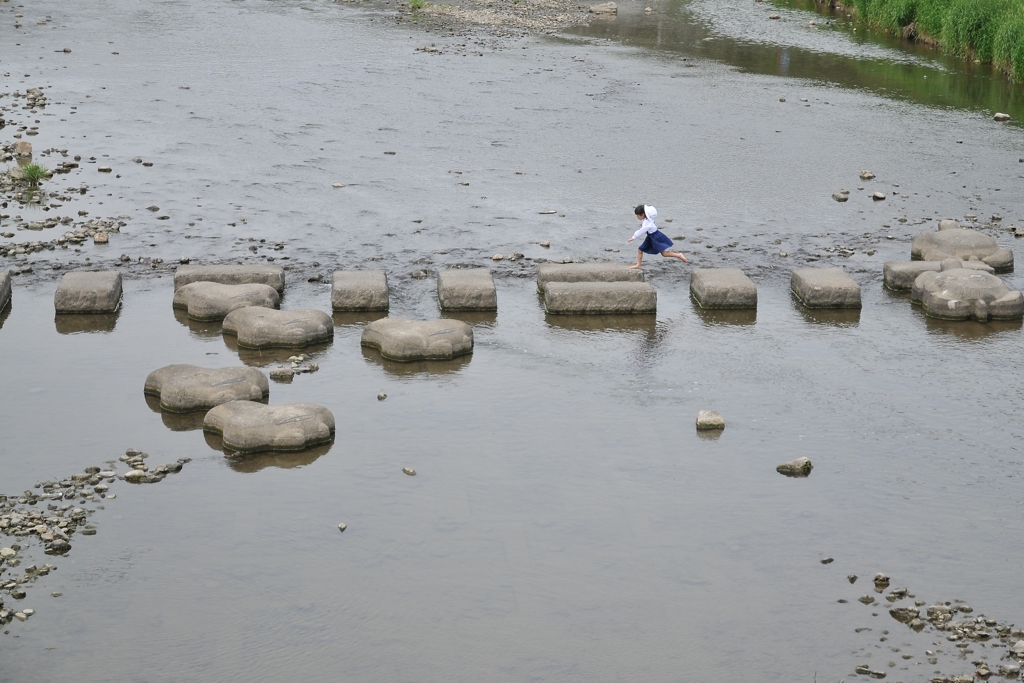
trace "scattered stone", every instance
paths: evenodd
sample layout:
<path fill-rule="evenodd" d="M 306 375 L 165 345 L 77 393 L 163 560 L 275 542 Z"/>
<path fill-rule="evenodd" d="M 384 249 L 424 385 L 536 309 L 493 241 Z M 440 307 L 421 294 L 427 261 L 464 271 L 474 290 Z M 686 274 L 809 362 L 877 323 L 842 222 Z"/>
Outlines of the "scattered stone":
<path fill-rule="evenodd" d="M 387 398 L 387 394 L 383 392 L 380 392 L 377 396 L 377 400 L 379 401 L 383 401 Z"/>
<path fill-rule="evenodd" d="M 231 311 L 223 320 L 222 329 L 223 333 L 237 336 L 239 346 L 245 348 L 283 348 L 298 347 L 331 341 L 334 335 L 333 320 L 329 314 L 313 309 L 305 309 L 281 311 L 262 307 L 248 307 Z"/>
<path fill-rule="evenodd" d="M 881 201 L 886 199 L 886 194 L 879 191 L 877 191 L 872 194 L 872 199 L 875 201 Z"/>
<path fill-rule="evenodd" d="M 768 17 L 769 20 L 778 20 L 782 17 L 778 14 L 770 14 Z"/>
<path fill-rule="evenodd" d="M 875 602 L 875 598 L 870 595 L 865 595 L 857 599 L 858 601 L 866 605 L 869 605 Z"/>
<path fill-rule="evenodd" d="M 890 585 L 890 578 L 883 573 L 876 573 L 873 581 L 877 589 L 882 590 Z"/>
<path fill-rule="evenodd" d="M 890 609 L 889 613 L 895 620 L 901 623 L 908 624 L 919 617 L 920 612 L 917 608 L 909 607 L 899 607 Z"/>
<path fill-rule="evenodd" d="M 103 173 L 111 173 L 113 169 L 109 166 L 99 166 L 97 169 L 98 172 Z"/>
<path fill-rule="evenodd" d="M 550 248 L 550 242 L 548 241 L 541 241 L 543 242 L 539 242 L 539 246 L 546 248 Z"/>
<path fill-rule="evenodd" d="M 345 187 L 345 184 L 339 183 L 334 183 L 332 186 L 332 187 L 337 188 L 341 188 Z"/>
<path fill-rule="evenodd" d="M 216 406 L 209 411 L 204 420 L 204 430 L 218 434 L 222 437 L 226 449 L 246 453 L 265 451 L 294 451 L 329 442 L 333 437 L 335 430 L 335 419 L 327 408 L 313 404 L 291 404 L 279 406 L 270 406 L 250 401 L 233 401 Z"/>
<path fill-rule="evenodd" d="M 504 259 L 503 255 L 499 253 L 496 253 L 490 258 L 495 261 L 500 261 Z"/>
<path fill-rule="evenodd" d="M 221 320 L 231 312 L 241 308 L 252 307 L 277 308 L 280 300 L 277 290 L 269 285 L 253 283 L 232 285 L 206 281 L 188 283 L 175 290 L 173 300 L 173 307 L 186 310 L 189 318 L 198 321 L 212 321 Z"/>
<path fill-rule="evenodd" d="M 335 271 L 333 275 L 331 301 L 333 311 L 389 311 L 389 287 L 385 270 L 347 270 L 345 271 Z"/>
<path fill-rule="evenodd" d="M 851 574 L 847 576 L 847 578 L 850 584 L 854 584 L 857 580 L 858 576 L 854 574 Z"/>
<path fill-rule="evenodd" d="M 405 362 L 428 360 L 446 360 L 471 353 L 473 349 L 473 330 L 466 322 L 448 319 L 421 321 L 390 317 L 371 322 L 364 328 L 360 345 L 378 349 L 383 357 L 390 360 Z"/>
<path fill-rule="evenodd" d="M 107 244 L 109 241 L 109 237 L 107 233 L 103 232 L 98 232 L 93 235 L 94 244 Z"/>
<path fill-rule="evenodd" d="M 343 532 L 347 529 L 347 525 L 344 523 L 339 523 L 338 526 L 339 532 Z"/>
<path fill-rule="evenodd" d="M 607 15 L 612 14 L 617 14 L 617 6 L 615 2 L 608 2 L 590 6 L 589 11 L 590 13 Z M 543 213 L 549 213 L 547 212 L 540 212 Z M 549 212 L 554 213 L 554 211 Z"/>
<path fill-rule="evenodd" d="M 187 284 L 202 281 L 216 282 L 222 284 L 248 284 L 252 283 L 269 285 L 280 293 L 285 289 L 285 272 L 281 266 L 271 265 L 182 265 L 175 270 L 174 285 L 175 290 Z"/>
<path fill-rule="evenodd" d="M 702 410 L 698 412 L 696 420 L 696 427 L 698 431 L 711 430 L 721 430 L 725 428 L 724 418 L 719 412 L 707 410 Z"/>
<path fill-rule="evenodd" d="M 12 286 L 10 273 L 7 271 L 0 271 L 0 313 L 5 309 L 12 298 Z"/>
<path fill-rule="evenodd" d="M 995 121 L 1002 122 L 1009 121 L 1011 117 L 1007 114 L 1003 113 L 996 113 L 993 118 Z"/>
<path fill-rule="evenodd" d="M 939 272 L 941 268 L 941 261 L 891 261 L 885 263 L 883 267 L 883 280 L 886 287 L 894 291 L 910 291 L 917 277 L 925 272 Z M 961 261 L 962 267 L 991 274 L 994 273 L 994 269 L 990 266 L 981 261 Z"/>
<path fill-rule="evenodd" d="M 939 231 L 955 229 L 960 229 L 961 227 L 957 221 L 950 219 L 944 219 L 939 221 L 938 228 Z"/>
<path fill-rule="evenodd" d="M 409 476 L 416 476 L 417 472 L 413 469 L 408 467 L 406 467 L 402 469 L 403 473 Z"/>
<path fill-rule="evenodd" d="M 291 382 L 296 372 L 290 368 L 275 368 L 270 371 L 270 379 L 279 382 Z"/>
<path fill-rule="evenodd" d="M 820 560 L 820 564 L 826 565 L 832 563 L 835 559 L 831 557 L 827 557 Z"/>
<path fill-rule="evenodd" d="M 929 271 L 921 274 L 914 282 L 911 295 L 912 303 L 921 304 L 927 315 L 948 320 L 966 320 L 972 318 L 982 322 L 989 320 L 1014 320 L 1024 318 L 1024 295 L 1019 291 L 1008 289 L 1001 279 L 992 274 L 964 268 L 960 260 L 948 259 L 942 262 L 940 272 Z"/>
<path fill-rule="evenodd" d="M 258 370 L 246 367 L 204 368 L 186 364 L 177 364 L 163 367 L 150 373 L 145 380 L 144 392 L 159 398 L 160 408 L 173 412 L 188 412 L 208 409 L 229 401 L 265 401 L 269 396 L 269 386 L 266 376 Z"/>
<path fill-rule="evenodd" d="M 836 201 L 841 203 L 848 201 L 849 197 L 848 194 L 845 194 L 838 192 L 832 194 L 832 198 Z"/>
<path fill-rule="evenodd" d="M 791 289 L 804 306 L 811 308 L 861 308 L 861 294 L 859 285 L 841 268 L 800 268 L 792 271 L 791 280 Z"/>
<path fill-rule="evenodd" d="M 753 282 L 738 268 L 694 268 L 691 274 L 690 293 L 701 307 L 707 309 L 757 309 L 757 289 Z"/>
<path fill-rule="evenodd" d="M 981 261 L 992 267 L 997 273 L 1013 270 L 1013 254 L 1011 250 L 999 247 L 995 239 L 983 233 L 974 230 L 958 228 L 948 228 L 937 231 L 926 231 L 919 234 L 913 239 L 911 250 L 911 260 L 940 261 L 950 258 L 958 259 L 962 261 Z"/>
<path fill-rule="evenodd" d="M 545 310 L 550 314 L 580 314 L 584 315 L 607 314 L 644 314 L 655 313 L 657 309 L 657 293 L 653 286 L 644 282 L 613 281 L 609 282 L 549 282 L 544 285 L 544 294 Z"/>
<path fill-rule="evenodd" d="M 644 276 L 643 271 L 639 269 L 631 269 L 623 264 L 607 264 L 542 264 L 537 267 L 537 280 L 538 290 L 543 292 L 546 284 L 550 282 L 644 282 Z"/>
<path fill-rule="evenodd" d="M 108 313 L 116 311 L 120 304 L 122 292 L 122 279 L 120 273 L 109 271 L 75 271 L 64 274 L 54 296 L 56 313 Z"/>
<path fill-rule="evenodd" d="M 450 269 L 438 272 L 437 287 L 438 302 L 442 311 L 492 311 L 497 310 L 496 290 L 493 278 L 488 269 Z"/>
<path fill-rule="evenodd" d="M 807 457 L 802 457 L 795 460 L 781 464 L 776 467 L 777 472 L 786 476 L 793 477 L 807 477 L 813 468 L 811 461 Z"/>
<path fill-rule="evenodd" d="M 869 170 L 862 170 L 859 175 L 859 179 L 866 181 L 874 179 L 876 177 L 874 173 Z"/>

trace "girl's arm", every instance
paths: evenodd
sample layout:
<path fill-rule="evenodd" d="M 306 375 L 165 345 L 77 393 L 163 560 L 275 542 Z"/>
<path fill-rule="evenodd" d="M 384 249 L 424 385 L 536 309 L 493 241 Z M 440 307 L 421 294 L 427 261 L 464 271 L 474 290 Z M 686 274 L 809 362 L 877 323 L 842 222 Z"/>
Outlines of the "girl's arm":
<path fill-rule="evenodd" d="M 626 241 L 630 242 L 634 240 L 639 238 L 647 233 L 648 231 L 646 227 L 642 227 L 634 233 L 633 237 Z"/>

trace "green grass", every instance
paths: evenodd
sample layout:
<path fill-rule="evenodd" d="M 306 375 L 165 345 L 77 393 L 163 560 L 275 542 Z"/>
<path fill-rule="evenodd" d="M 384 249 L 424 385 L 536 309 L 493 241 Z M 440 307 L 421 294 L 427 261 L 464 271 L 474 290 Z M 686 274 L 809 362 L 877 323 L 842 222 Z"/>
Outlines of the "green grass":
<path fill-rule="evenodd" d="M 419 10 L 424 8 L 427 4 L 425 0 L 408 0 L 408 4 L 411 10 Z"/>
<path fill-rule="evenodd" d="M 36 186 L 39 182 L 47 177 L 48 171 L 42 166 L 36 163 L 30 163 L 20 168 L 21 174 L 21 178 L 32 186 Z"/>

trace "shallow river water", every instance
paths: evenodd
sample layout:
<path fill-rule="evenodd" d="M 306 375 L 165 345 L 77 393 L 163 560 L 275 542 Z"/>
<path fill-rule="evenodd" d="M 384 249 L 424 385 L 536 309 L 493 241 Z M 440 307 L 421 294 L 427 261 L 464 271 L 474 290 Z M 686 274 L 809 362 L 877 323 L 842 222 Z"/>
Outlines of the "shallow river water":
<path fill-rule="evenodd" d="M 1006 224 L 1024 223 L 1020 128 L 993 123 L 989 110 L 886 95 L 870 83 L 779 75 L 735 64 L 680 37 L 670 50 L 596 27 L 560 38 L 525 38 L 505 50 L 461 56 L 418 26 L 394 26 L 386 8 L 249 1 L 131 3 L 113 0 L 79 8 L 49 1 L 0 9 L 25 14 L 24 28 L 0 23 L 0 69 L 6 89 L 52 85 L 34 148 L 61 147 L 114 168 L 102 176 L 89 164 L 51 183 L 91 189 L 73 204 L 98 216 L 132 216 L 110 245 L 35 254 L 33 271 L 16 276 L 13 306 L 0 314 L 0 492 L 12 494 L 141 448 L 158 463 L 192 457 L 182 472 L 152 486 L 117 484 L 93 518 L 99 535 L 76 539 L 68 558 L 48 558 L 26 541 L 26 556 L 58 566 L 17 604 L 37 612 L 0 638 L 0 681 L 537 681 L 840 681 L 862 663 L 890 671 L 887 680 L 924 681 L 934 675 L 924 653 L 938 635 L 906 630 L 879 607 L 857 603 L 879 570 L 927 602 L 965 599 L 979 613 L 1008 623 L 1024 618 L 1021 421 L 1021 324 L 941 323 L 881 287 L 882 263 L 909 257 L 910 238 L 940 218 L 976 215 L 1003 246 L 1015 246 Z M 337 316 L 334 343 L 312 351 L 320 371 L 271 388 L 270 403 L 321 402 L 337 417 L 337 436 L 331 448 L 279 458 L 228 459 L 195 430 L 154 413 L 141 392 L 147 373 L 170 363 L 272 366 L 283 355 L 240 353 L 213 329 L 172 312 L 171 262 L 258 262 L 269 256 L 292 266 L 282 308 L 330 307 L 329 284 L 307 280 L 338 268 L 387 267 L 392 285 L 392 315 L 437 316 L 433 272 L 456 264 L 494 267 L 500 301 L 497 315 L 473 317 L 476 352 L 457 363 L 399 365 L 359 348 L 362 318 Z M 544 316 L 530 259 L 631 260 L 632 205 L 653 203 L 695 266 L 740 266 L 760 287 L 757 315 L 702 313 L 688 298 L 689 265 L 650 261 L 646 273 L 659 292 L 657 317 L 580 319 Z M 86 259 L 126 273 L 124 303 L 118 316 L 76 328 L 53 318 L 54 263 L 80 268 Z M 807 312 L 788 293 L 789 270 L 806 263 L 843 265 L 863 287 L 860 313 Z M 728 426 L 718 438 L 699 437 L 692 423 L 701 408 L 722 411 Z M 881 41 L 862 48 L 927 72 L 934 57 L 909 56 Z M 781 477 L 774 466 L 804 455 L 816 466 L 807 480 Z M 165 266 L 115 265 L 120 254 L 164 258 Z M 971 673 L 970 662 L 948 658 L 937 668 L 947 675 Z M 648 20 L 641 7 L 623 6 L 622 24 Z M 758 38 L 719 31 L 714 39 L 756 45 Z M 286 247 L 253 255 L 249 237 Z M 527 260 L 491 262 L 490 255 L 516 251 Z M 714 26 L 694 3 L 692 25 Z M 58 229 L 12 238 L 51 240 Z M 853 192 L 845 205 L 830 199 L 842 187 Z M 900 193 L 872 203 L 874 189 Z M 441 55 L 414 50 L 433 41 Z"/>

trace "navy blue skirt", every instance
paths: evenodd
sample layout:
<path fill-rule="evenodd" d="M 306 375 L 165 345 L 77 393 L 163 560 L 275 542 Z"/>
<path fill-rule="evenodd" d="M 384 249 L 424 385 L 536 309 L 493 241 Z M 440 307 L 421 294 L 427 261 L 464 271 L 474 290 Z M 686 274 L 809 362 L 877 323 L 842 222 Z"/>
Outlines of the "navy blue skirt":
<path fill-rule="evenodd" d="M 654 233 L 649 233 L 639 247 L 639 250 L 645 253 L 654 255 L 659 254 L 668 249 L 673 245 L 673 241 L 658 229 Z"/>

